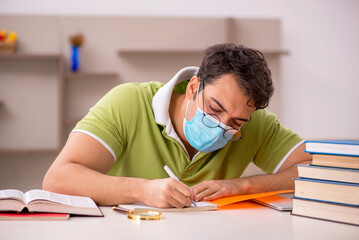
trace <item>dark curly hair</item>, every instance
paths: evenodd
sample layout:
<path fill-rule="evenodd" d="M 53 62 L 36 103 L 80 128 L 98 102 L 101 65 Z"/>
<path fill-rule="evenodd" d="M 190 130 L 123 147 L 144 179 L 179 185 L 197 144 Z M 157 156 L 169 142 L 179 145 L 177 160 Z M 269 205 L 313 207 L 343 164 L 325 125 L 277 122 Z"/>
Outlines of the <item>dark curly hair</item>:
<path fill-rule="evenodd" d="M 254 102 L 254 106 L 257 109 L 262 109 L 267 107 L 274 90 L 273 83 L 271 77 L 271 72 L 265 59 L 263 54 L 259 51 L 240 45 L 226 43 L 224 44 L 220 44 L 214 45 L 206 49 L 199 71 L 197 75 L 202 83 L 210 84 L 217 80 L 222 74 L 233 74 L 239 86 L 249 98 L 247 105 L 252 99 Z"/>

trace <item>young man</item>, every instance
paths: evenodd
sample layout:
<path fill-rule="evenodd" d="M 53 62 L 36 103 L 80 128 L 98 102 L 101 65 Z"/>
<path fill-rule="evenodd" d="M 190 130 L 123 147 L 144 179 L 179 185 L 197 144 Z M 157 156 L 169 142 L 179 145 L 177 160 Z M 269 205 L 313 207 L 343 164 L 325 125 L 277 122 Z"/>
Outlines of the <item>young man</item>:
<path fill-rule="evenodd" d="M 310 155 L 303 152 L 304 146 L 302 139 L 280 124 L 275 117 L 264 109 L 268 104 L 273 92 L 271 74 L 263 55 L 258 51 L 231 44 L 219 44 L 207 49 L 200 68 L 190 67 L 182 69 L 165 85 L 157 82 L 143 83 L 130 83 L 117 86 L 101 99 L 77 125 L 70 135 L 66 144 L 44 178 L 43 189 L 66 194 L 90 196 L 100 205 L 140 202 L 156 207 L 182 207 L 189 206 L 192 200 L 210 200 L 220 197 L 293 188 L 293 178 L 297 176 L 296 164 L 312 160 Z M 264 175 L 239 178 L 251 161 L 269 174 Z M 166 164 L 182 182 L 169 178 L 163 168 Z"/>

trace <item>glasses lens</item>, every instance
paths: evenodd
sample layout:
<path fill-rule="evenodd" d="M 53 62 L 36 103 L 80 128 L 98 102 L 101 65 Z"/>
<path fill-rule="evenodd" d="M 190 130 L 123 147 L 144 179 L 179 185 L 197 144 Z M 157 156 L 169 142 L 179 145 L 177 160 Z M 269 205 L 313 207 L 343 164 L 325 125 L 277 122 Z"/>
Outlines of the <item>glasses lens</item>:
<path fill-rule="evenodd" d="M 214 128 L 218 126 L 219 126 L 220 122 L 219 118 L 218 117 L 218 116 L 210 114 L 205 114 L 202 119 L 203 124 L 208 127 L 210 128 Z"/>
<path fill-rule="evenodd" d="M 234 141 L 238 140 L 241 136 L 241 132 L 237 130 L 232 128 L 233 129 L 227 129 L 224 133 L 224 137 L 228 140 Z"/>
<path fill-rule="evenodd" d="M 242 135 L 241 131 L 237 131 L 236 134 L 234 134 L 231 140 L 234 141 L 235 141 L 239 140 L 242 136 Z"/>

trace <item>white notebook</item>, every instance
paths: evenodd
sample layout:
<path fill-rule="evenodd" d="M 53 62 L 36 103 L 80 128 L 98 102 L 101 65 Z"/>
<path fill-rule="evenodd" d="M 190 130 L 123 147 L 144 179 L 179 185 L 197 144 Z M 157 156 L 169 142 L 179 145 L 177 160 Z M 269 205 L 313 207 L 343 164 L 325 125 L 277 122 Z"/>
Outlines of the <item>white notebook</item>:
<path fill-rule="evenodd" d="M 192 204 L 190 207 L 180 208 L 158 208 L 150 207 L 142 203 L 126 204 L 122 204 L 118 205 L 119 207 L 131 210 L 148 210 L 164 212 L 181 212 L 200 211 L 204 211 L 213 210 L 217 209 L 217 205 L 209 202 L 203 201 L 199 202 L 197 202 L 197 207 Z"/>

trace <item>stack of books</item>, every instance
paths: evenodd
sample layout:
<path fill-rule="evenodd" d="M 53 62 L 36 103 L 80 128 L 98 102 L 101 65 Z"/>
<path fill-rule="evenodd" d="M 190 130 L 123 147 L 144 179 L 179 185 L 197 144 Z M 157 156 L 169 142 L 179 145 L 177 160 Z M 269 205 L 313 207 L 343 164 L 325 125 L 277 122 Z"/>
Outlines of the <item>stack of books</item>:
<path fill-rule="evenodd" d="M 306 141 L 306 152 L 312 153 L 313 159 L 312 164 L 308 165 L 297 165 L 298 168 L 299 178 L 295 179 L 295 193 L 293 199 L 293 207 L 292 214 L 295 215 L 321 219 L 350 224 L 359 225 L 359 140 L 330 140 L 326 141 Z"/>

